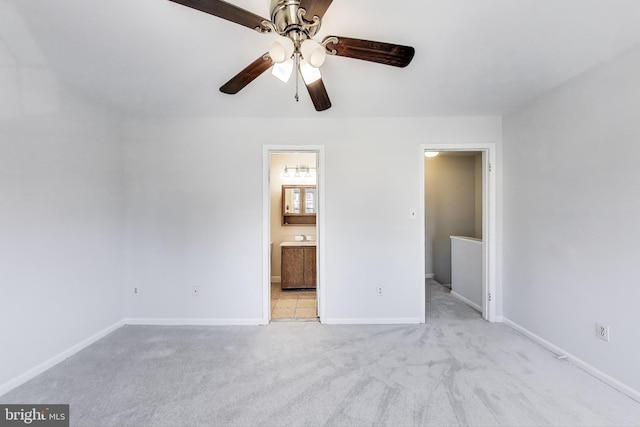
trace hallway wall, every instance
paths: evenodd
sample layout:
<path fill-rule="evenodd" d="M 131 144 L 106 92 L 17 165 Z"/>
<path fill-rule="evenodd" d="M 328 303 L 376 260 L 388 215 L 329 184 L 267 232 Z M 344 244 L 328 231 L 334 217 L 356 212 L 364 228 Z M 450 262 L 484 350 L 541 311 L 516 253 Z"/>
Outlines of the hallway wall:
<path fill-rule="evenodd" d="M 482 158 L 481 154 L 469 153 L 464 155 L 458 154 L 441 153 L 438 157 L 430 158 L 425 158 L 425 203 L 426 255 L 426 274 L 434 274 L 437 281 L 450 287 L 451 281 L 451 244 L 450 235 L 482 238 L 482 161 L 478 162 L 476 158 Z"/>

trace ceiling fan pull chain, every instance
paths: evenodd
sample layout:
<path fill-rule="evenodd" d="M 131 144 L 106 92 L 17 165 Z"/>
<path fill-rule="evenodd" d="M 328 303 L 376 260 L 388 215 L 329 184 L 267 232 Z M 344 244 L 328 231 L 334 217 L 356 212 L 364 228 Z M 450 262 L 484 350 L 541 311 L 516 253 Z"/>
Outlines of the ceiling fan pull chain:
<path fill-rule="evenodd" d="M 299 75 L 299 56 L 296 52 L 295 55 L 295 67 L 296 83 L 296 87 L 295 98 L 296 102 L 299 102 Z"/>

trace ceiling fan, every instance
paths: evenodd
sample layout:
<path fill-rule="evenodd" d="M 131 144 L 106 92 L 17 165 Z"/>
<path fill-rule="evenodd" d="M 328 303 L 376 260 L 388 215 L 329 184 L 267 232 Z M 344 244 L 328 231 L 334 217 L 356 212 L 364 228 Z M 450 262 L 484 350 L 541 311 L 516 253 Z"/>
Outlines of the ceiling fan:
<path fill-rule="evenodd" d="M 272 41 L 269 47 L 269 51 L 257 59 L 221 87 L 220 91 L 227 94 L 236 94 L 264 72 L 273 67 L 272 73 L 286 83 L 296 69 L 296 100 L 298 100 L 297 88 L 298 72 L 302 77 L 316 110 L 321 111 L 330 109 L 331 103 L 319 71 L 327 55 L 337 55 L 399 67 L 406 67 L 411 61 L 415 53 L 414 47 L 345 37 L 327 36 L 320 43 L 312 39 L 320 28 L 323 17 L 333 0 L 270 0 L 271 21 L 246 10 L 221 0 L 169 0 L 200 11 L 201 11 L 264 33 L 278 34 L 277 39 Z"/>

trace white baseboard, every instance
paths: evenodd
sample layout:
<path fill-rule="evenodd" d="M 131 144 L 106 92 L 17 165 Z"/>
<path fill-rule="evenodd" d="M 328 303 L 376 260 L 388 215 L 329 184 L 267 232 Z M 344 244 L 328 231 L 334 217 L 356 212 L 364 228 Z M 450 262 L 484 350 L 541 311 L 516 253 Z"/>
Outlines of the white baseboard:
<path fill-rule="evenodd" d="M 559 355 L 566 355 L 568 361 L 612 387 L 640 403 L 640 391 L 636 390 L 629 386 L 603 372 L 588 363 L 564 350 L 525 328 L 507 318 L 503 318 L 503 323 L 517 331 L 546 348 L 552 352 Z"/>
<path fill-rule="evenodd" d="M 0 396 L 1 396 L 32 379 L 49 369 L 80 351 L 121 327 L 124 326 L 124 322 L 121 320 L 100 331 L 43 362 L 10 380 L 0 386 Z"/>
<path fill-rule="evenodd" d="M 263 325 L 263 318 L 249 319 L 226 319 L 192 318 L 124 318 L 124 324 L 129 325 L 167 326 L 248 326 Z"/>
<path fill-rule="evenodd" d="M 435 278 L 435 274 L 433 273 L 426 273 L 425 275 L 425 279 L 433 279 Z"/>
<path fill-rule="evenodd" d="M 346 319 L 334 318 L 332 319 L 324 319 L 323 324 L 344 325 L 353 325 L 357 324 L 364 325 L 381 325 L 412 324 L 421 324 L 420 318 L 386 318 L 376 319 L 364 318 Z"/>
<path fill-rule="evenodd" d="M 271 276 L 271 283 L 281 283 L 281 276 Z"/>
<path fill-rule="evenodd" d="M 482 313 L 482 307 L 466 298 L 459 294 L 451 290 L 450 294 L 457 299 L 461 301 L 470 306 L 479 312 Z"/>

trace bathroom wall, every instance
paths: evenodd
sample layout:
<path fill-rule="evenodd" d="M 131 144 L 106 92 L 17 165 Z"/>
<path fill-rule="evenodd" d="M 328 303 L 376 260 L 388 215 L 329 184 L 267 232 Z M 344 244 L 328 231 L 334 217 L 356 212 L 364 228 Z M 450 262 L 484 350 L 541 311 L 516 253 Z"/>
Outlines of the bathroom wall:
<path fill-rule="evenodd" d="M 295 226 L 293 225 L 283 226 L 281 213 L 282 211 L 282 185 L 317 185 L 315 169 L 312 172 L 312 178 L 305 178 L 304 175 L 299 178 L 294 177 L 294 170 L 290 169 L 290 177 L 286 178 L 283 175 L 285 166 L 307 165 L 312 167 L 316 167 L 316 159 L 317 155 L 314 153 L 272 153 L 270 156 L 271 226 L 270 230 L 273 247 L 271 262 L 271 273 L 272 281 L 279 282 L 281 274 L 281 260 L 280 243 L 287 241 L 291 241 L 293 236 L 302 234 L 316 236 L 316 226 Z"/>
<path fill-rule="evenodd" d="M 433 158 L 425 158 L 425 218 L 427 247 L 426 256 L 426 274 L 434 274 L 437 281 L 446 285 L 451 284 L 451 245 L 450 236 L 455 235 L 482 238 L 482 170 L 481 153 L 448 153 L 444 152 Z M 431 272 L 427 269 L 432 266 Z"/>

